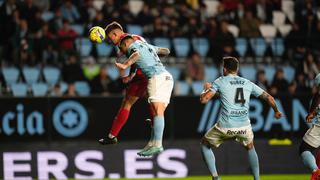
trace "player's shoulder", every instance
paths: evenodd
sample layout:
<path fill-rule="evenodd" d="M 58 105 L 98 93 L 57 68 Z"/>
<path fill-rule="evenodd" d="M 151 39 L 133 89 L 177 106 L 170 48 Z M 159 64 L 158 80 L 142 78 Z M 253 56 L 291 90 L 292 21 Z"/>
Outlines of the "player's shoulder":
<path fill-rule="evenodd" d="M 144 42 L 146 42 L 146 41 L 143 37 L 138 35 L 132 34 L 132 37 L 136 40 Z"/>

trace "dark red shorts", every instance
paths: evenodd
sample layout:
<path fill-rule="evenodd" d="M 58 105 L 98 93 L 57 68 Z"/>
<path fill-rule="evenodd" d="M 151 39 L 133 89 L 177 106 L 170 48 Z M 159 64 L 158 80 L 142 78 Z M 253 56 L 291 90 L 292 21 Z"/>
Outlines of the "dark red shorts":
<path fill-rule="evenodd" d="M 145 97 L 145 96 L 147 92 L 148 79 L 144 77 L 142 79 L 141 77 L 137 78 L 134 77 L 130 83 L 129 84 L 127 88 L 126 93 L 128 96 Z"/>

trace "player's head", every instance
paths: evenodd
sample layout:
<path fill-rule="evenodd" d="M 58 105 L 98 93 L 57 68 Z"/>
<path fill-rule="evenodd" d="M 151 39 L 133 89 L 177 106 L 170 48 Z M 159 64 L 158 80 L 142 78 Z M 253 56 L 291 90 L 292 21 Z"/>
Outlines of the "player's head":
<path fill-rule="evenodd" d="M 134 38 L 129 34 L 123 34 L 120 38 L 119 42 L 119 46 L 120 50 L 124 53 L 127 52 L 128 49 L 131 44 L 135 42 Z"/>
<path fill-rule="evenodd" d="M 223 60 L 223 75 L 233 74 L 237 74 L 239 69 L 239 62 L 237 58 L 233 57 L 224 57 Z"/>
<path fill-rule="evenodd" d="M 107 35 L 107 40 L 114 44 L 115 45 L 119 44 L 119 41 L 122 34 L 124 34 L 122 26 L 117 22 L 113 21 L 115 22 L 113 22 L 109 24 L 105 27 L 106 37 Z"/>

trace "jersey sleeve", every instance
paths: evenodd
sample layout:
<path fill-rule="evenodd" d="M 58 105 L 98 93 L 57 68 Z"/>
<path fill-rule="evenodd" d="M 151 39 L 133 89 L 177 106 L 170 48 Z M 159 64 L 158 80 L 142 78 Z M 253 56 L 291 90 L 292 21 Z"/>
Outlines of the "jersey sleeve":
<path fill-rule="evenodd" d="M 250 82 L 252 86 L 252 95 L 254 95 L 256 97 L 261 96 L 259 95 L 263 95 L 261 94 L 265 91 L 264 90 L 255 84 L 251 82 Z"/>
<path fill-rule="evenodd" d="M 218 92 L 220 90 L 221 82 L 221 78 L 216 79 L 212 84 L 212 86 L 211 90 L 215 92 Z"/>

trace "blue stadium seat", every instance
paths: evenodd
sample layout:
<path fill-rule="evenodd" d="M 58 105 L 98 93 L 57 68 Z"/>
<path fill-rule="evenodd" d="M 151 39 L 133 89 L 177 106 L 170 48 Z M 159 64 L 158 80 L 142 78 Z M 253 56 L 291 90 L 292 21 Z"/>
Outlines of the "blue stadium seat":
<path fill-rule="evenodd" d="M 235 48 L 237 52 L 238 52 L 241 57 L 244 57 L 246 54 L 248 47 L 247 40 L 244 38 L 238 38 L 237 37 L 236 42 Z"/>
<path fill-rule="evenodd" d="M 66 93 L 66 92 L 68 88 L 68 84 L 65 82 L 60 82 L 60 90 L 62 94 Z"/>
<path fill-rule="evenodd" d="M 288 65 L 280 67 L 283 69 L 285 78 L 289 81 L 290 84 L 293 80 L 295 76 L 295 69 L 291 66 Z"/>
<path fill-rule="evenodd" d="M 134 25 L 130 24 L 132 25 L 127 25 L 127 29 L 128 33 L 138 35 L 143 35 L 143 28 L 139 25 Z"/>
<path fill-rule="evenodd" d="M 206 57 L 209 50 L 209 44 L 208 39 L 204 38 L 193 38 L 192 41 L 192 46 L 194 50 L 195 51 L 201 55 L 199 56 Z"/>
<path fill-rule="evenodd" d="M 108 57 L 110 56 L 113 50 L 113 46 L 109 45 L 105 43 L 100 43 L 96 45 L 97 49 L 97 52 L 99 57 L 105 56 Z"/>
<path fill-rule="evenodd" d="M 163 38 L 157 37 L 159 38 L 155 38 L 154 37 L 153 42 L 155 46 L 164 47 L 171 49 L 171 43 L 169 39 L 167 38 Z"/>
<path fill-rule="evenodd" d="M 166 67 L 167 71 L 171 73 L 170 74 L 174 77 L 173 78 L 175 81 L 179 79 L 181 73 L 181 69 L 177 67 L 173 66 L 168 66 L 170 67 Z"/>
<path fill-rule="evenodd" d="M 47 22 L 51 20 L 54 16 L 54 13 L 53 13 L 49 11 L 46 11 L 42 13 L 41 18 L 43 21 Z"/>
<path fill-rule="evenodd" d="M 7 85 L 10 85 L 17 82 L 19 78 L 19 75 L 20 73 L 18 69 L 14 67 L 4 67 L 2 70 L 3 75 Z"/>
<path fill-rule="evenodd" d="M 263 69 L 265 72 L 266 77 L 270 85 L 272 83 L 276 70 L 277 69 L 273 66 L 264 66 Z"/>
<path fill-rule="evenodd" d="M 119 76 L 119 71 L 116 67 L 112 66 L 111 66 L 107 68 L 107 71 L 109 76 L 112 80 L 116 80 Z"/>
<path fill-rule="evenodd" d="M 190 44 L 189 39 L 185 38 L 174 38 L 173 40 L 174 50 L 175 48 L 175 53 L 177 57 L 187 57 L 189 53 L 190 49 Z"/>
<path fill-rule="evenodd" d="M 78 81 L 76 82 L 75 83 L 75 88 L 77 93 L 81 96 L 86 96 L 90 94 L 90 89 L 91 91 L 89 84 L 85 81 Z"/>
<path fill-rule="evenodd" d="M 84 26 L 79 24 L 72 24 L 74 25 L 70 25 L 71 29 L 72 29 L 76 32 L 77 32 L 78 35 L 82 36 L 84 32 Z"/>
<path fill-rule="evenodd" d="M 254 82 L 256 81 L 256 77 L 257 69 L 252 65 L 241 65 L 240 70 L 240 72 L 242 76 L 243 77 L 250 80 L 250 81 Z"/>
<path fill-rule="evenodd" d="M 259 57 L 263 57 L 266 51 L 267 47 L 267 45 L 265 39 L 261 38 L 254 38 L 250 39 L 250 44 L 255 54 L 255 56 Z"/>
<path fill-rule="evenodd" d="M 14 96 L 26 96 L 27 94 L 28 89 L 27 84 L 23 83 L 13 83 L 15 84 L 11 84 L 11 89 Z"/>
<path fill-rule="evenodd" d="M 45 83 L 36 83 L 31 85 L 32 92 L 34 96 L 46 96 L 48 92 L 48 88 L 49 89 L 47 84 Z"/>
<path fill-rule="evenodd" d="M 217 68 L 213 67 L 205 67 L 205 80 L 211 82 L 212 82 L 217 78 L 219 74 Z"/>
<path fill-rule="evenodd" d="M 190 91 L 190 86 L 187 82 L 183 81 L 178 81 L 174 83 L 176 84 L 175 85 L 174 89 L 175 95 L 179 95 L 184 96 L 188 95 Z"/>
<path fill-rule="evenodd" d="M 284 40 L 281 38 L 277 38 L 273 39 L 271 46 L 272 51 L 274 56 L 282 56 L 285 50 L 284 44 Z"/>
<path fill-rule="evenodd" d="M 192 87 L 193 94 L 196 95 L 200 95 L 203 90 L 203 82 L 199 81 L 195 81 L 197 82 L 193 82 L 191 87 Z"/>
<path fill-rule="evenodd" d="M 31 67 L 24 67 L 22 70 L 22 72 L 27 84 L 30 85 L 37 82 L 38 81 L 40 76 L 40 72 L 39 68 Z"/>
<path fill-rule="evenodd" d="M 61 73 L 59 69 L 54 67 L 45 67 L 43 70 L 44 77 L 47 83 L 51 85 L 56 85 L 54 84 L 58 83 L 60 76 Z"/>
<path fill-rule="evenodd" d="M 81 55 L 79 56 L 86 57 L 84 56 L 89 56 L 92 49 L 92 44 L 88 38 L 77 38 L 75 41 L 78 53 Z"/>

